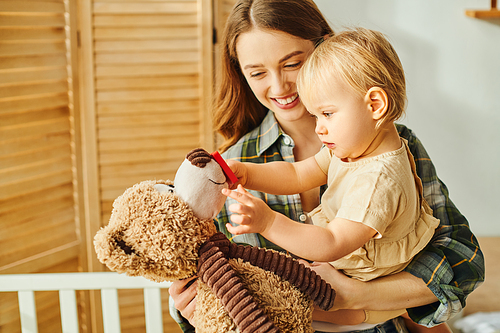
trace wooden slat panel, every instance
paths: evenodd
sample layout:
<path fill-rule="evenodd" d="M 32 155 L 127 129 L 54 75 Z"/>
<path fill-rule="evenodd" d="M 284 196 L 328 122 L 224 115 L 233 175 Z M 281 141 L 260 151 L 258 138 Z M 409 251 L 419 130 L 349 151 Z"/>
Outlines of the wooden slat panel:
<path fill-rule="evenodd" d="M 46 161 L 46 163 L 57 163 L 61 161 L 67 160 L 69 155 L 71 154 L 70 143 L 56 148 L 54 146 L 50 149 L 43 150 L 39 150 L 29 153 L 20 155 L 4 157 L 0 157 L 0 162 L 5 169 L 10 168 L 19 168 L 30 165 L 34 161 L 38 161 L 37 164 L 41 161 Z"/>
<path fill-rule="evenodd" d="M 70 269 L 75 272 L 78 268 L 79 242 L 73 242 L 46 252 L 39 252 L 35 255 L 16 262 L 13 262 L 6 266 L 0 267 L 0 273 L 3 274 L 26 273 L 35 272 L 51 271 L 52 268 L 60 265 L 66 269 Z M 68 266 L 68 262 L 74 263 L 74 266 Z M 61 269 L 56 271 L 61 272 Z"/>
<path fill-rule="evenodd" d="M 151 39 L 191 39 L 197 37 L 197 31 L 196 27 L 138 27 L 134 28 L 96 28 L 94 32 L 95 39 L 98 41 L 103 40 L 112 40 Z"/>
<path fill-rule="evenodd" d="M 121 128 L 133 127 L 137 128 L 153 126 L 170 125 L 188 124 L 199 118 L 199 114 L 193 109 L 191 113 L 187 111 L 182 113 L 162 114 L 158 115 L 145 113 L 136 115 L 128 114 L 117 116 L 100 117 L 97 124 L 99 129 L 112 128 L 120 127 Z"/>
<path fill-rule="evenodd" d="M 199 72 L 198 63 L 179 63 L 177 64 L 159 64 L 137 65 L 127 65 L 127 71 L 124 71 L 122 66 L 96 65 L 96 77 L 125 77 L 145 75 L 162 75 L 195 74 Z"/>
<path fill-rule="evenodd" d="M 97 79 L 96 84 L 97 89 L 104 91 L 105 90 L 109 90 L 143 88 L 176 88 L 193 86 L 197 86 L 199 78 L 195 75 L 185 76 L 167 77 L 163 76 L 153 77 L 142 77 L 120 78 L 121 79 L 113 78 L 107 78 Z"/>
<path fill-rule="evenodd" d="M 64 27 L 14 27 L 12 28 L 0 27 L 0 40 L 8 41 L 19 40 L 43 40 L 50 41 L 65 40 L 65 34 Z"/>
<path fill-rule="evenodd" d="M 10 214 L 4 214 L 5 218 L 11 218 L 13 224 L 8 226 L 3 229 L 4 231 L 0 237 L 2 241 L 9 238 L 15 238 L 22 237 L 33 232 L 31 231 L 41 230 L 49 228 L 55 228 L 60 223 L 57 218 L 47 219 L 47 216 L 52 216 L 56 217 L 57 212 L 65 210 L 71 209 L 73 205 L 73 197 L 64 197 L 64 198 L 51 202 L 47 201 L 42 204 L 34 205 L 31 210 L 26 210 L 24 215 L 16 211 Z M 35 209 L 39 209 L 36 212 Z"/>
<path fill-rule="evenodd" d="M 13 154 L 21 154 L 30 152 L 38 150 L 46 150 L 55 147 L 63 145 L 70 142 L 70 137 L 69 133 L 62 132 L 64 133 L 51 133 L 48 135 L 36 138 L 30 137 L 25 137 L 20 139 L 9 141 L 0 141 L 0 155 L 7 157 Z"/>
<path fill-rule="evenodd" d="M 156 14 L 161 13 L 174 14 L 183 14 L 196 13 L 197 9 L 197 5 L 196 1 L 158 2 L 153 2 L 145 3 L 137 1 L 129 3 L 125 2 L 116 3 L 96 2 L 94 4 L 93 10 L 95 14 L 116 14 L 149 13 Z"/>
<path fill-rule="evenodd" d="M 0 69 L 36 68 L 45 67 L 62 67 L 66 66 L 66 55 L 62 54 L 57 54 L 55 55 L 34 55 L 30 56 L 10 57 L 4 57 L 0 59 Z"/>
<path fill-rule="evenodd" d="M 25 182 L 28 180 L 36 180 L 44 177 L 48 174 L 53 174 L 63 172 L 71 169 L 71 159 L 65 156 L 65 158 L 42 161 L 38 161 L 27 165 L 19 166 L 15 168 L 6 169 L 1 172 L 2 178 L 0 182 L 0 190 L 2 185 L 15 185 L 16 183 Z"/>
<path fill-rule="evenodd" d="M 0 42 L 0 57 L 13 56 L 38 55 L 45 54 L 49 54 L 60 53 L 65 52 L 66 47 L 63 40 L 59 41 L 54 41 L 49 43 L 45 41 L 33 41 L 21 43 L 16 41 L 17 42 Z"/>
<path fill-rule="evenodd" d="M 34 15 L 30 13 L 23 15 L 23 13 L 12 13 L 8 14 L 4 13 L 0 13 L 0 27 L 40 26 L 64 27 L 65 23 L 64 15 L 55 13 L 51 14 L 44 13 L 41 15 Z"/>
<path fill-rule="evenodd" d="M 69 119 L 58 118 L 56 119 L 52 119 L 15 126 L 9 126 L 3 127 L 0 133 L 0 141 L 5 140 L 10 140 L 28 137 L 35 138 L 35 137 L 51 135 L 53 133 L 69 132 L 70 126 Z"/>
<path fill-rule="evenodd" d="M 58 293 L 54 291 L 44 291 L 40 292 L 36 292 L 35 295 L 37 307 L 37 313 L 38 321 L 40 329 L 40 333 L 49 332 L 62 332 L 61 326 L 60 313 L 60 304 L 58 300 Z"/>
<path fill-rule="evenodd" d="M 94 16 L 94 27 L 119 27 L 142 26 L 190 26 L 198 24 L 196 14 L 181 14 L 177 13 L 172 15 L 164 14 L 149 13 L 146 15 L 136 14 L 130 15 L 123 14 L 121 15 L 107 15 L 99 14 Z"/>
<path fill-rule="evenodd" d="M 145 129 L 143 128 L 131 128 L 126 131 L 122 129 L 105 129 L 99 130 L 99 136 L 104 139 L 118 139 L 145 138 L 157 136 L 177 137 L 179 142 L 182 142 L 182 138 L 185 134 L 188 136 L 194 134 L 199 133 L 198 123 L 193 123 L 191 124 L 186 124 L 179 126 L 170 126 L 166 128 L 162 127 L 153 127 Z"/>
<path fill-rule="evenodd" d="M 196 87 L 191 89 L 150 89 L 146 90 L 134 91 L 106 91 L 98 92 L 97 97 L 98 102 L 106 102 L 121 101 L 119 102 L 130 101 L 158 100 L 179 99 L 186 99 L 195 98 L 199 97 L 199 91 Z"/>
<path fill-rule="evenodd" d="M 15 12 L 24 13 L 22 12 L 31 13 L 38 13 L 61 12 L 65 11 L 64 5 L 62 2 L 46 1 L 22 1 L 0 1 L 0 12 Z"/>
<path fill-rule="evenodd" d="M 20 100 L 0 101 L 0 114 L 4 113 L 21 112 L 31 111 L 44 110 L 57 107 L 67 106 L 69 102 L 67 93 L 63 93 L 65 94 L 60 94 L 48 96 L 38 96 L 27 98 Z"/>
<path fill-rule="evenodd" d="M 23 258 L 19 252 L 27 251 L 30 252 L 34 248 L 40 246 L 40 253 L 43 246 L 48 249 L 60 246 L 61 244 L 52 244 L 46 240 L 50 238 L 55 239 L 63 239 L 63 234 L 65 237 L 69 236 L 68 243 L 74 241 L 76 237 L 75 233 L 71 237 L 71 232 L 74 228 L 72 224 L 72 207 L 70 206 L 61 210 L 46 217 L 47 225 L 36 226 L 30 230 L 23 230 L 19 233 L 14 235 L 16 239 L 13 237 L 9 239 L 4 239 L 0 245 L 1 252 L 0 257 L 2 259 L 2 265 L 6 264 L 3 260 L 7 258 L 9 253 L 17 258 L 14 260 L 19 260 Z M 18 240 L 22 239 L 29 240 L 29 245 Z M 58 233 L 54 233 L 54 230 L 58 230 Z"/>
<path fill-rule="evenodd" d="M 170 159 L 166 158 L 160 161 L 154 162 L 147 162 L 137 161 L 136 163 L 130 164 L 103 165 L 101 168 L 101 175 L 107 178 L 116 177 L 117 174 L 125 177 L 137 175 L 155 175 L 149 178 L 146 177 L 141 180 L 146 180 L 151 178 L 162 179 L 169 179 L 168 174 L 174 174 L 177 170 L 184 158 L 185 154 L 171 154 Z M 173 181 L 173 177 L 169 178 Z M 134 183 L 132 181 L 128 183 Z"/>
<path fill-rule="evenodd" d="M 62 93 L 67 93 L 68 89 L 68 85 L 67 81 L 56 81 L 54 82 L 48 81 L 45 82 L 29 84 L 5 86 L 0 91 L 0 99 L 8 100 L 11 99 L 21 99 L 18 97 L 24 97 L 32 95 L 54 95 Z"/>
<path fill-rule="evenodd" d="M 29 238 L 28 237 L 12 241 L 7 241 L 0 243 L 0 249 L 2 250 L 2 254 L 0 257 L 0 267 L 46 251 L 59 247 L 76 240 L 76 237 L 74 231 L 74 226 L 71 222 L 73 212 L 69 211 L 65 216 L 70 218 L 70 223 L 63 223 L 57 227 L 57 234 L 52 230 L 39 231 L 35 233 Z"/>
<path fill-rule="evenodd" d="M 103 54 L 96 56 L 96 64 L 115 65 L 132 64 L 140 64 L 161 63 L 165 64 L 170 63 L 182 63 L 197 62 L 199 59 L 199 55 L 197 52 L 179 51 L 165 52 L 159 51 L 157 52 L 133 52 L 127 53 L 123 52 L 119 53 Z"/>
<path fill-rule="evenodd" d="M 16 197 L 3 201 L 0 207 L 0 216 L 5 217 L 6 220 L 11 218 L 16 221 L 20 221 L 31 216 L 36 216 L 40 210 L 44 214 L 44 210 L 48 209 L 48 206 L 52 205 L 54 201 L 64 200 L 64 198 L 72 195 L 72 184 L 66 184 L 64 185 L 50 188 L 45 191 L 35 192 Z"/>
<path fill-rule="evenodd" d="M 45 68 L 26 70 L 11 71 L 7 72 L 0 73 L 0 85 L 5 85 L 19 83 L 40 82 L 47 81 L 60 80 L 67 79 L 67 67 L 60 67 L 58 68 Z M 0 45 L 0 52 L 2 51 Z"/>
<path fill-rule="evenodd" d="M 0 200 L 9 199 L 18 196 L 27 194 L 45 189 L 49 187 L 54 187 L 60 185 L 64 185 L 70 183 L 72 183 L 73 177 L 71 170 L 66 170 L 63 172 L 56 172 L 58 173 L 40 175 L 39 177 L 28 179 L 26 180 L 8 184 L 0 187 Z"/>
<path fill-rule="evenodd" d="M 100 143 L 102 153 L 110 153 L 131 152 L 145 149 L 145 147 L 152 150 L 168 150 L 179 147 L 179 140 L 175 137 L 160 136 L 152 138 L 127 138 L 120 140 L 108 140 Z M 183 146 L 189 147 L 197 144 L 199 139 L 198 134 L 196 133 L 189 135 L 185 134 L 182 138 Z M 106 171 L 103 168 L 101 172 Z"/>
<path fill-rule="evenodd" d="M 37 110 L 34 110 L 30 112 L 23 112 L 7 114 L 0 114 L 0 127 L 15 126 L 21 126 L 26 123 L 31 122 L 38 122 L 52 119 L 63 118 L 67 118 L 69 114 L 66 104 L 64 107 L 48 109 L 41 112 Z"/>
<path fill-rule="evenodd" d="M 140 113 L 157 114 L 165 113 L 166 114 L 178 112 L 183 113 L 193 109 L 200 109 L 200 104 L 199 100 L 192 99 L 190 100 L 179 100 L 157 101 L 142 101 L 139 103 L 121 103 L 118 101 L 113 104 L 102 104 L 98 106 L 98 109 L 100 116 L 108 116 L 118 114 L 125 114 L 129 113 L 134 114 Z"/>
<path fill-rule="evenodd" d="M 116 52 L 121 51 L 125 52 L 130 51 L 150 51 L 155 50 L 168 51 L 191 50 L 197 50 L 198 47 L 196 38 L 187 38 L 183 39 L 165 39 L 143 40 L 128 40 L 106 41 L 96 41 L 95 46 L 96 51 L 101 52 Z"/>

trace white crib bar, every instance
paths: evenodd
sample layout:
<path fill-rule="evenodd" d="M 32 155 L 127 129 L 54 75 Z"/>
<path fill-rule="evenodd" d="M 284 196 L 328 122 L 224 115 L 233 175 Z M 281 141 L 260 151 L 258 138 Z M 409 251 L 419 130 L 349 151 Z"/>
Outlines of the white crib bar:
<path fill-rule="evenodd" d="M 146 322 L 146 333 L 161 332 L 163 327 L 162 307 L 161 294 L 160 289 L 145 288 L 144 291 L 145 320 Z"/>
<path fill-rule="evenodd" d="M 121 331 L 118 298 L 118 289 L 143 289 L 144 297 L 146 328 L 146 333 L 163 332 L 162 304 L 160 288 L 166 288 L 170 287 L 170 282 L 157 283 L 138 277 L 130 277 L 120 274 L 110 272 L 100 273 L 61 273 L 0 275 L 0 291 L 7 292 L 18 291 L 19 307 L 22 333 L 38 333 L 36 309 L 34 291 L 59 291 L 60 310 L 63 333 L 78 333 L 79 329 L 76 290 L 101 290 L 101 295 L 104 333 L 115 333 Z"/>
<path fill-rule="evenodd" d="M 116 289 L 107 288 L 101 290 L 101 297 L 103 318 L 103 322 L 104 332 L 106 333 L 121 332 L 119 309 L 118 300 L 118 293 Z"/>
<path fill-rule="evenodd" d="M 37 319 L 34 292 L 30 290 L 26 291 L 19 291 L 18 294 L 19 305 L 20 317 L 22 329 L 22 333 L 38 333 Z"/>
<path fill-rule="evenodd" d="M 66 290 L 60 290 L 59 293 L 60 307 L 61 317 L 62 333 L 79 333 L 79 324 L 78 319 L 77 304 L 76 299 L 75 290 L 71 289 L 70 290 L 64 289 Z"/>

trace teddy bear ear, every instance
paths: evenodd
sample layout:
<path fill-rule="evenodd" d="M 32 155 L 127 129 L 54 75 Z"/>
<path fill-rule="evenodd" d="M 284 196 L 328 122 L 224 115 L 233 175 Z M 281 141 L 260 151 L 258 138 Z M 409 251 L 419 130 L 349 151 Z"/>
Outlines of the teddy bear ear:
<path fill-rule="evenodd" d="M 175 189 L 174 185 L 160 184 L 155 184 L 154 187 L 158 192 L 163 194 L 168 193 L 173 193 Z"/>

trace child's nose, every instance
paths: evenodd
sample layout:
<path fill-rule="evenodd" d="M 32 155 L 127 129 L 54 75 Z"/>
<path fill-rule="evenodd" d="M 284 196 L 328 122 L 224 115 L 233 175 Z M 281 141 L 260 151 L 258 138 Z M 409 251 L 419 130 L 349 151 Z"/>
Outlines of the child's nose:
<path fill-rule="evenodd" d="M 321 124 L 321 122 L 317 121 L 315 129 L 316 134 L 321 135 L 327 134 L 324 132 L 326 131 L 326 127 Z"/>

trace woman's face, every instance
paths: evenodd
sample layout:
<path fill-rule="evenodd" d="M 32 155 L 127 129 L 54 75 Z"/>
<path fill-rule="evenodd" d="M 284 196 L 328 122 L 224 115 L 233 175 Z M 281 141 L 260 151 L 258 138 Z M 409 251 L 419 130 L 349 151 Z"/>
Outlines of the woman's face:
<path fill-rule="evenodd" d="M 242 34 L 237 38 L 236 49 L 241 70 L 257 99 L 266 107 L 273 111 L 279 121 L 293 121 L 309 116 L 297 93 L 296 84 L 297 75 L 304 62 L 314 49 L 314 45 L 311 41 L 296 37 L 280 31 L 258 29 L 254 28 L 248 32 Z"/>

